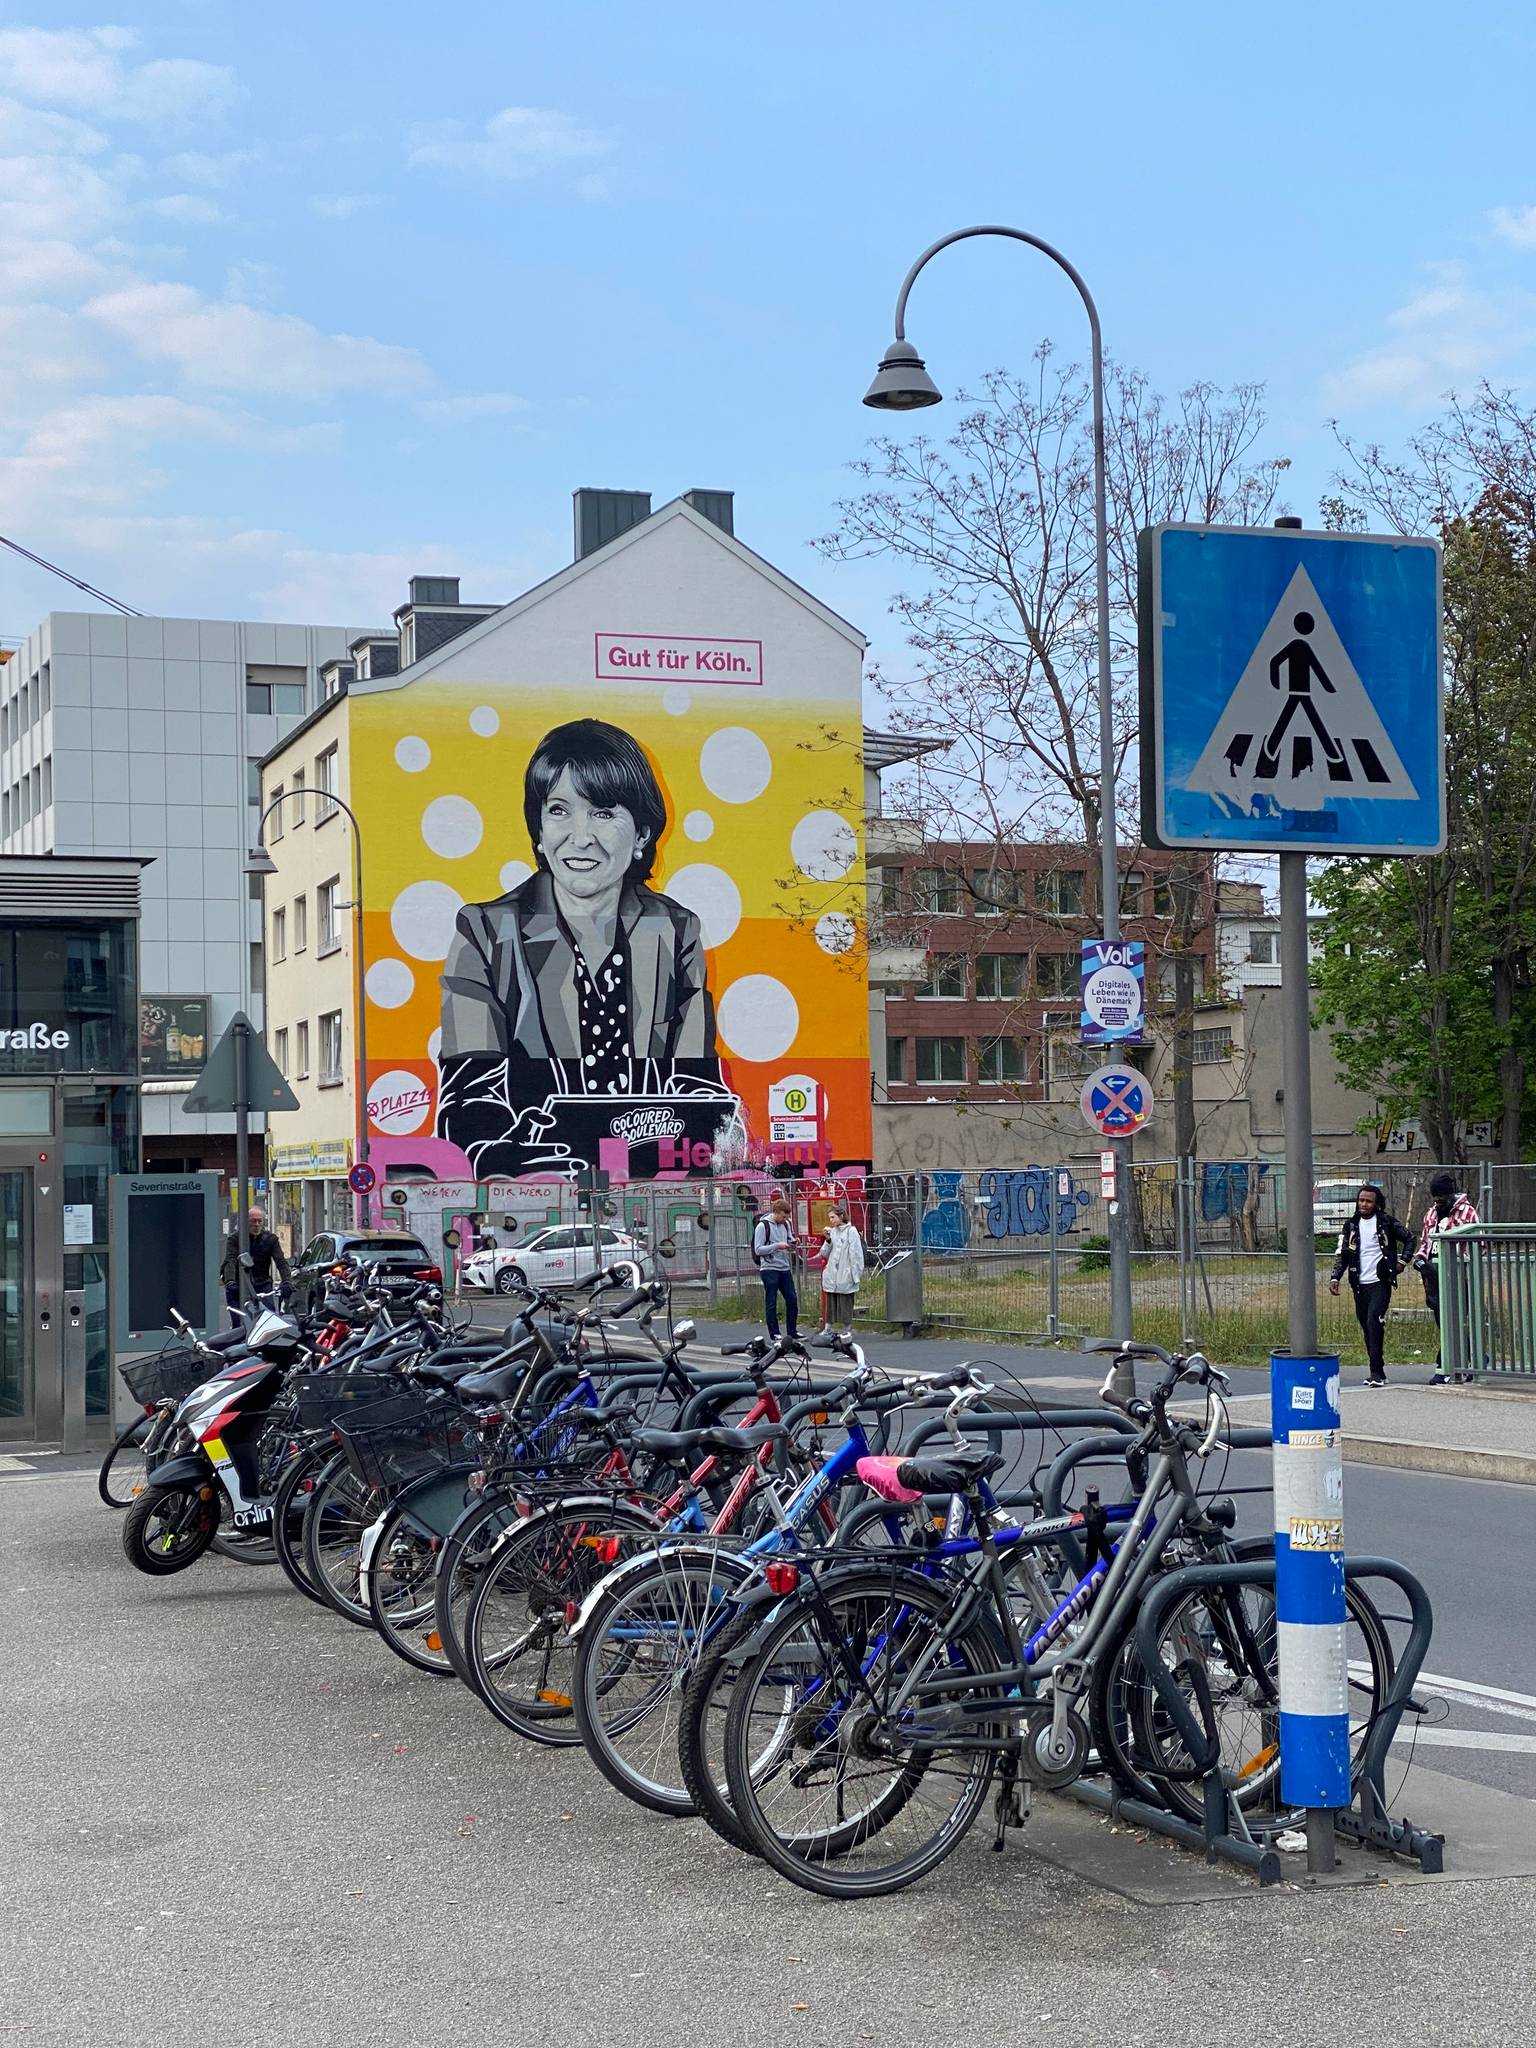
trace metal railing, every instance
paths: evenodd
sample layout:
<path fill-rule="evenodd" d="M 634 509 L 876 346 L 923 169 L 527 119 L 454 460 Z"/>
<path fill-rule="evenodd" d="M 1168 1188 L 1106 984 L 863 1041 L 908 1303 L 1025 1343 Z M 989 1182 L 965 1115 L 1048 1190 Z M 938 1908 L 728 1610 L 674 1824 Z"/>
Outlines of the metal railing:
<path fill-rule="evenodd" d="M 1437 1240 L 1440 1303 L 1446 1371 L 1455 1373 L 1536 1379 L 1536 1225 L 1515 1223 L 1502 1225 L 1484 1223 L 1443 1232 Z"/>

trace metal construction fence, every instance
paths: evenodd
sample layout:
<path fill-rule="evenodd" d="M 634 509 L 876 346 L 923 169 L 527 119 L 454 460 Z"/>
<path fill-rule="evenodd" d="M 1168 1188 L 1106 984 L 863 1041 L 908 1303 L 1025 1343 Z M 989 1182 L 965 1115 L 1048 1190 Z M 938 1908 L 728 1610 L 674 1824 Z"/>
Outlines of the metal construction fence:
<path fill-rule="evenodd" d="M 1109 1333 L 1108 1215 L 1094 1161 L 789 1182 L 749 1174 L 733 1180 L 616 1183 L 593 1199 L 553 1185 L 544 1221 L 617 1229 L 651 1251 L 699 1313 L 757 1320 L 762 1306 L 750 1244 L 756 1217 L 773 1192 L 790 1197 L 802 1236 L 814 1247 L 832 1199 L 847 1199 L 865 1240 L 869 1265 L 857 1310 L 862 1319 L 1023 1343 L 1073 1340 Z M 1133 1294 L 1137 1334 L 1172 1345 L 1200 1345 L 1221 1363 L 1261 1363 L 1286 1341 L 1285 1167 L 1280 1162 L 1195 1160 L 1135 1162 L 1131 1196 Z M 1321 1341 L 1352 1363 L 1365 1358 L 1349 1288 L 1330 1294 L 1326 1283 L 1339 1232 L 1363 1181 L 1381 1186 L 1387 1207 L 1417 1236 L 1436 1172 L 1452 1171 L 1487 1223 L 1536 1214 L 1536 1176 L 1520 1168 L 1448 1167 L 1378 1156 L 1319 1166 L 1312 1180 Z M 1404 1273 L 1389 1321 L 1388 1360 L 1428 1362 L 1437 1357 L 1438 1333 L 1417 1274 Z M 802 1293 L 815 1292 L 818 1268 L 813 1257 L 802 1270 Z M 481 1205 L 497 1220 L 494 1196 Z"/>

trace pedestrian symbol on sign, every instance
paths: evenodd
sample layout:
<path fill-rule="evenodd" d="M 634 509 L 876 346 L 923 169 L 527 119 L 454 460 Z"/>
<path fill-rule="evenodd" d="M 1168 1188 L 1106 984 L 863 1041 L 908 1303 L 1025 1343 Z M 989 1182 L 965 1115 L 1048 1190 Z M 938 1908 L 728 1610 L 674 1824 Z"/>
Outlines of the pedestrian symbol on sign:
<path fill-rule="evenodd" d="M 1234 815 L 1251 816 L 1281 811 L 1320 810 L 1329 798 L 1350 795 L 1413 801 L 1419 796 L 1305 568 L 1298 566 L 1246 663 L 1226 705 L 1188 779 L 1187 788 L 1207 794 Z"/>

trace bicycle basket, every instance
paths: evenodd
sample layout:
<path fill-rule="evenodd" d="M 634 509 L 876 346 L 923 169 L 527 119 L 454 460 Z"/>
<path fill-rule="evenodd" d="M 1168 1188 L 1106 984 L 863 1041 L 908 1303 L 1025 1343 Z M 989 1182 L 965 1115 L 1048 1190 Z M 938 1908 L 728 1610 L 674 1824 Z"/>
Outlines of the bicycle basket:
<path fill-rule="evenodd" d="M 356 1410 L 356 1418 L 337 1419 L 334 1425 L 351 1473 L 364 1487 L 391 1496 L 418 1477 L 467 1455 L 469 1445 L 478 1441 L 472 1422 L 453 1403 L 429 1400 L 412 1391 Z"/>
<path fill-rule="evenodd" d="M 197 1387 L 218 1374 L 218 1365 L 186 1351 L 177 1351 L 119 1366 L 119 1373 L 135 1401 L 147 1408 L 163 1400 L 180 1403 Z"/>
<path fill-rule="evenodd" d="M 349 1416 L 359 1417 L 385 1401 L 400 1400 L 400 1381 L 392 1375 L 363 1372 L 352 1373 L 335 1371 L 327 1373 L 303 1373 L 293 1376 L 285 1390 L 294 1397 L 297 1429 L 306 1434 L 327 1432 Z"/>

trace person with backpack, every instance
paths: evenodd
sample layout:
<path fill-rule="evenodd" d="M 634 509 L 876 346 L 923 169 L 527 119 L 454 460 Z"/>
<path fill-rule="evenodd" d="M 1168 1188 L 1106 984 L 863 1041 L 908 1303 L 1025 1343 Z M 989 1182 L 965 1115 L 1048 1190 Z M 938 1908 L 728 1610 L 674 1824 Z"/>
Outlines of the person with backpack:
<path fill-rule="evenodd" d="M 1476 1207 L 1458 1187 L 1455 1177 L 1449 1171 L 1435 1174 L 1429 1184 L 1430 1202 L 1423 1219 L 1414 1263 L 1424 1286 L 1426 1305 L 1433 1317 L 1437 1332 L 1437 1353 L 1434 1376 L 1426 1383 L 1430 1386 L 1445 1386 L 1453 1381 L 1471 1383 L 1473 1374 L 1458 1372 L 1449 1378 L 1444 1371 L 1442 1350 L 1438 1340 L 1441 1327 L 1440 1272 L 1436 1241 L 1441 1232 L 1481 1222 Z"/>
<path fill-rule="evenodd" d="M 1338 1296 L 1341 1278 L 1348 1274 L 1356 1313 L 1366 1344 L 1368 1364 L 1367 1386 L 1387 1385 L 1384 1361 L 1384 1328 L 1393 1290 L 1405 1255 L 1412 1250 L 1413 1239 L 1403 1223 L 1387 1213 L 1381 1187 L 1367 1182 L 1358 1189 L 1355 1212 L 1342 1227 L 1329 1281 L 1329 1293 Z"/>
<path fill-rule="evenodd" d="M 825 1262 L 821 1277 L 825 1311 L 824 1336 L 834 1330 L 845 1333 L 851 1330 L 855 1300 L 865 1269 L 865 1254 L 862 1240 L 845 1207 L 839 1204 L 830 1214 L 824 1233 L 822 1248 Z"/>
<path fill-rule="evenodd" d="M 789 1214 L 788 1204 L 783 1196 L 773 1196 L 767 1215 L 759 1217 L 754 1228 L 751 1248 L 764 1288 L 766 1325 L 771 1338 L 780 1336 L 778 1302 L 782 1297 L 789 1338 L 798 1338 L 798 1299 L 793 1271 L 793 1258 L 798 1242 Z"/>

